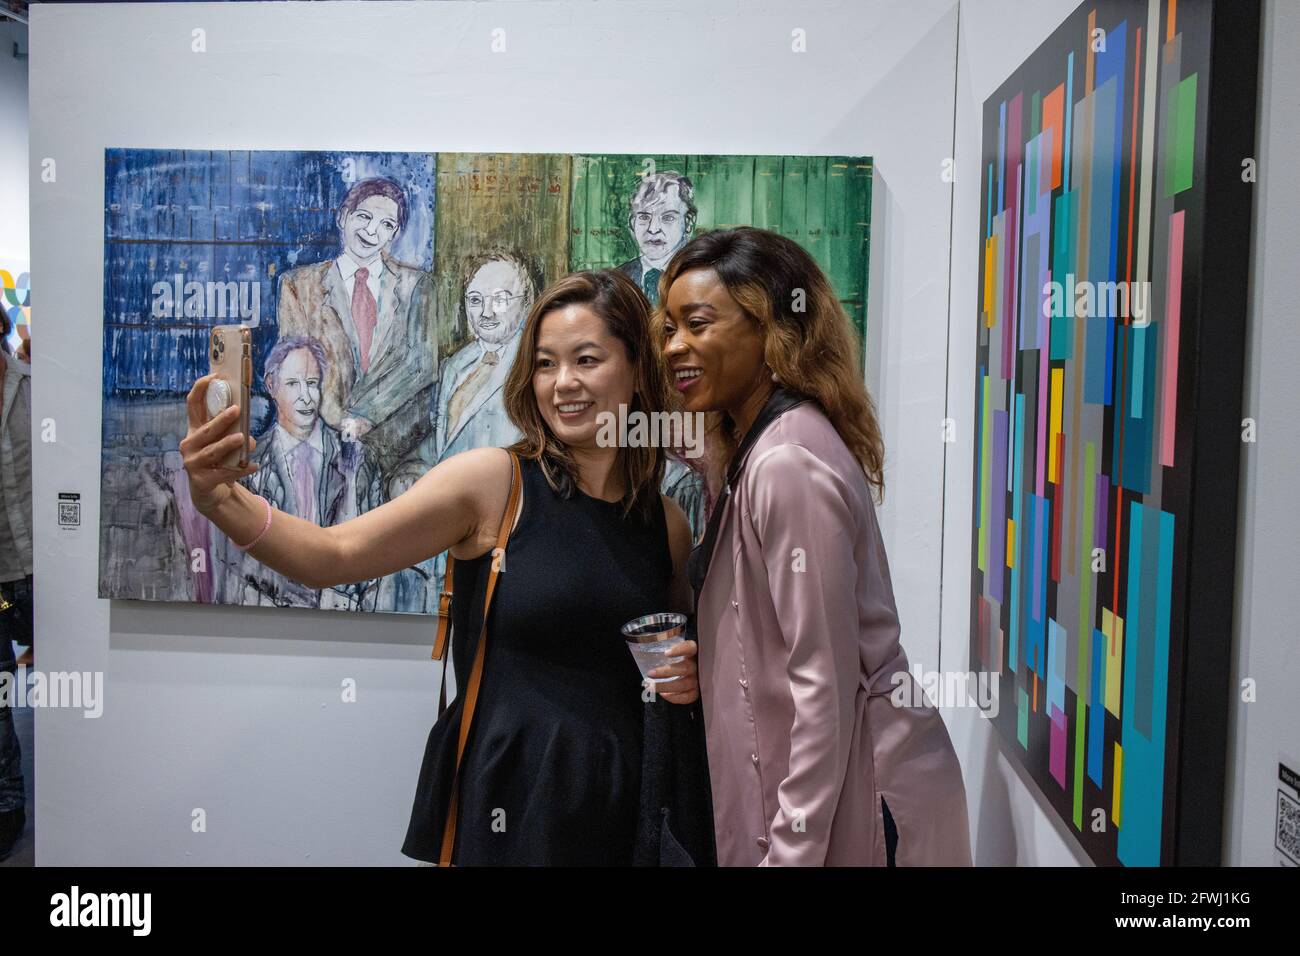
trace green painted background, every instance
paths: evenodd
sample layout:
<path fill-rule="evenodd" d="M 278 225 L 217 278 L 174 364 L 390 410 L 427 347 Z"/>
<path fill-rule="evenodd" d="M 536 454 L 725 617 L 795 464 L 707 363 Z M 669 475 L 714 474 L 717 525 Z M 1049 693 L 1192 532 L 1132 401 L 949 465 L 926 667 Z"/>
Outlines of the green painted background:
<path fill-rule="evenodd" d="M 638 250 L 627 224 L 630 200 L 650 159 L 656 172 L 676 171 L 691 178 L 698 214 L 693 233 L 745 224 L 772 230 L 801 243 L 827 273 L 860 337 L 864 342 L 869 255 L 872 160 L 868 157 L 632 154 L 573 155 L 570 217 L 569 268 L 576 269 L 613 267 L 636 256 Z"/>

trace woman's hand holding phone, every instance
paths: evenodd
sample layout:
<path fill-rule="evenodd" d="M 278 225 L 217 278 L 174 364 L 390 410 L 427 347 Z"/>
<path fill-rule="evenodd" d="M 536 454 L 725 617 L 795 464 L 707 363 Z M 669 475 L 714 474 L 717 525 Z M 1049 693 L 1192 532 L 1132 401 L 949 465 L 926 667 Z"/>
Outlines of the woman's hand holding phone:
<path fill-rule="evenodd" d="M 187 396 L 188 432 L 179 445 L 188 479 L 192 502 L 200 513 L 208 515 L 233 493 L 232 483 L 257 471 L 259 467 L 254 463 L 243 469 L 224 468 L 221 462 L 244 445 L 244 435 L 239 432 L 226 434 L 227 430 L 239 421 L 240 411 L 238 404 L 232 404 L 209 420 L 206 408 L 207 387 L 217 376 L 210 374 L 197 380 Z M 249 449 L 256 447 L 256 440 L 249 437 Z"/>

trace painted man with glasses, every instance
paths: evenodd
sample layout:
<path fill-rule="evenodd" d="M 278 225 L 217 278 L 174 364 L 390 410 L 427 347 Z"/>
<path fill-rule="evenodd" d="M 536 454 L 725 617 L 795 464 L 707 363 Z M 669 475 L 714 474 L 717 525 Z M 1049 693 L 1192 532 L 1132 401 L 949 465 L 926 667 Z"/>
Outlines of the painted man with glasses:
<path fill-rule="evenodd" d="M 631 198 L 628 225 L 639 251 L 638 256 L 619 265 L 619 269 L 640 286 L 653 307 L 658 305 L 658 281 L 663 269 L 676 251 L 692 237 L 698 211 L 693 201 L 693 185 L 690 179 L 678 172 L 666 171 L 645 176 Z"/>
<path fill-rule="evenodd" d="M 480 254 L 468 260 L 462 274 L 462 293 L 458 309 L 475 338 L 447 359 L 442 368 L 434 435 L 438 461 L 472 448 L 510 445 L 520 436 L 505 413 L 502 398 L 503 387 L 518 346 L 523 324 L 540 286 L 536 271 L 524 257 L 513 252 L 499 250 Z"/>

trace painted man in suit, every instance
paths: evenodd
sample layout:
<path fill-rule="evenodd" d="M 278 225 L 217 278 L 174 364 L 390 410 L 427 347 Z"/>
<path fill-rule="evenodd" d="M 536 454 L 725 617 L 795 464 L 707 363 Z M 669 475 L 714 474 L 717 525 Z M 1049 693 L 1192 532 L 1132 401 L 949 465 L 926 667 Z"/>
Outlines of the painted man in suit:
<path fill-rule="evenodd" d="M 645 176 L 630 200 L 629 228 L 638 247 L 639 255 L 617 267 L 642 288 L 652 308 L 657 307 L 660 275 L 675 252 L 692 237 L 697 215 L 691 179 L 679 173 L 668 171 Z M 704 528 L 704 484 L 702 475 L 681 460 L 669 456 L 661 491 L 673 498 L 682 508 L 697 540 Z"/>
<path fill-rule="evenodd" d="M 278 340 L 266 361 L 263 382 L 275 405 L 276 418 L 273 426 L 259 437 L 251 458 L 260 468 L 241 482 L 281 510 L 325 527 L 342 522 L 373 506 L 378 490 L 363 444 L 344 441 L 339 431 L 322 421 L 323 382 L 327 381 L 331 364 L 321 343 L 306 336 L 292 336 Z M 255 603 L 302 606 L 351 606 L 358 596 L 345 589 L 338 594 L 313 591 L 274 572 L 249 558 L 244 565 L 243 580 L 259 593 Z"/>
<path fill-rule="evenodd" d="M 321 390 L 320 413 L 326 424 L 342 432 L 344 439 L 363 441 L 378 467 L 387 474 L 414 453 L 430 430 L 436 390 L 435 359 L 436 341 L 428 273 L 390 257 L 388 249 L 407 223 L 408 206 L 404 190 L 390 179 L 372 178 L 356 183 L 347 194 L 336 218 L 343 247 L 338 257 L 288 270 L 280 281 L 277 310 L 280 336 L 306 335 L 320 342 L 328 364 Z"/>
<path fill-rule="evenodd" d="M 639 251 L 639 256 L 617 267 L 641 287 L 653 307 L 658 304 L 658 284 L 660 275 L 673 254 L 692 236 L 697 214 L 693 198 L 693 186 L 690 179 L 676 172 L 669 171 L 645 176 L 631 199 L 628 224 Z"/>
<path fill-rule="evenodd" d="M 506 251 L 492 251 L 470 258 L 463 271 L 462 294 L 459 309 L 475 338 L 447 359 L 441 370 L 435 434 L 438 461 L 472 448 L 509 445 L 520 435 L 506 415 L 501 393 L 517 350 L 524 321 L 541 286 L 535 268 L 521 255 Z"/>
<path fill-rule="evenodd" d="M 475 337 L 445 361 L 440 374 L 440 386 L 434 434 L 438 462 L 470 448 L 509 446 L 521 436 L 503 409 L 503 387 L 518 348 L 525 319 L 541 287 L 540 273 L 524 255 L 498 249 L 468 258 L 462 270 L 460 315 Z M 445 551 L 434 558 L 432 578 L 434 593 L 442 588 L 446 559 Z"/>

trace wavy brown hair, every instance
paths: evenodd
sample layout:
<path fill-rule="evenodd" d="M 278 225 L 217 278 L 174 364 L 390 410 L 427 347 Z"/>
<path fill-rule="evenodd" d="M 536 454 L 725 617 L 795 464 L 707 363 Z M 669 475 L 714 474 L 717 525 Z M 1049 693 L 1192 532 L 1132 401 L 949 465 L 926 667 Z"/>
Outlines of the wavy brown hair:
<path fill-rule="evenodd" d="M 549 486 L 568 499 L 577 485 L 577 466 L 568 447 L 556 437 L 540 412 L 533 388 L 538 336 L 542 320 L 553 311 L 571 305 L 585 305 L 604 321 L 607 331 L 622 343 L 634 372 L 634 394 L 628 413 L 639 410 L 648 415 L 669 408 L 670 387 L 666 367 L 652 339 L 649 301 L 634 282 L 615 268 L 574 272 L 546 287 L 532 306 L 523 326 L 518 352 L 504 385 L 504 406 L 509 418 L 522 433 L 522 438 L 509 448 L 523 457 L 539 461 Z M 636 509 L 647 520 L 653 515 L 665 469 L 663 449 L 656 447 L 620 447 L 617 467 L 622 470 L 626 488 L 622 502 L 625 515 Z"/>
<path fill-rule="evenodd" d="M 682 274 L 695 269 L 712 269 L 744 312 L 761 327 L 764 338 L 764 359 L 781 385 L 804 394 L 815 400 L 864 470 L 868 482 L 884 500 L 884 446 L 875 408 L 858 367 L 859 339 L 829 281 L 812 256 L 795 241 L 770 231 L 743 226 L 703 233 L 685 244 L 672 258 L 660 278 L 659 306 L 652 319 L 656 341 L 666 343 L 664 307 L 671 284 Z M 715 489 L 736 448 L 732 422 L 726 412 L 710 412 L 706 417 L 707 468 L 711 486 Z"/>

